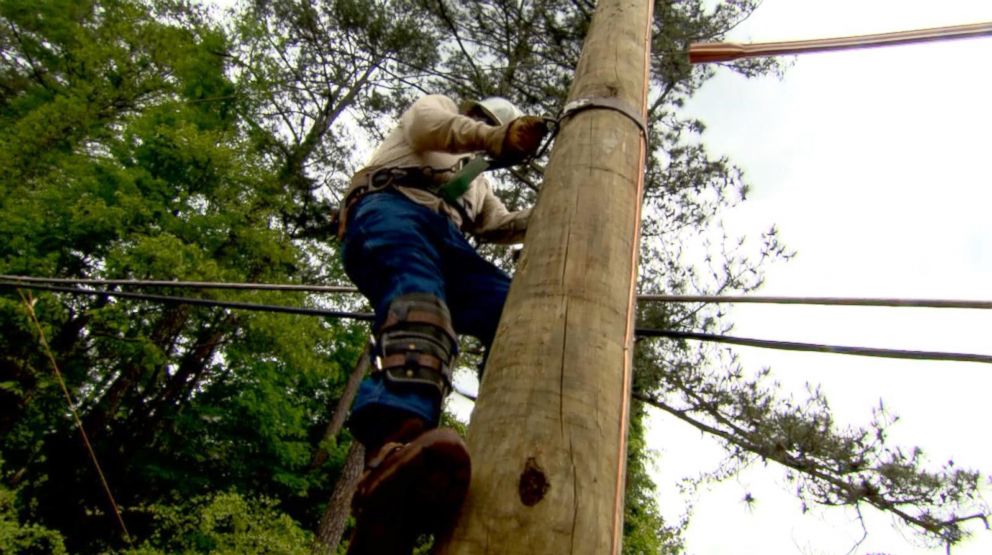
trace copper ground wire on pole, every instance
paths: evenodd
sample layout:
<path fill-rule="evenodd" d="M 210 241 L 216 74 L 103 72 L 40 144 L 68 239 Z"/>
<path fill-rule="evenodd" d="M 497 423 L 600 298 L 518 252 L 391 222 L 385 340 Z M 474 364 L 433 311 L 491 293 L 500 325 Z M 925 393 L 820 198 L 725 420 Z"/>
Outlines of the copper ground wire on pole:
<path fill-rule="evenodd" d="M 620 419 L 620 440 L 618 448 L 618 455 L 611 554 L 620 555 L 622 545 L 627 463 L 627 444 L 630 421 L 630 395 L 633 385 L 633 362 L 636 339 L 637 290 L 638 260 L 640 248 L 642 202 L 645 188 L 645 170 L 637 174 L 633 224 L 633 240 L 631 244 L 630 281 L 627 306 L 628 315 L 624 333 L 624 347 L 622 379 L 623 394 L 621 398 Z M 645 18 L 646 29 L 644 40 L 644 78 L 640 110 L 642 118 L 647 119 L 650 78 L 651 48 L 653 16 L 653 4 L 648 3 Z M 646 168 L 648 144 L 647 128 L 644 128 L 640 138 L 639 158 L 638 167 Z"/>

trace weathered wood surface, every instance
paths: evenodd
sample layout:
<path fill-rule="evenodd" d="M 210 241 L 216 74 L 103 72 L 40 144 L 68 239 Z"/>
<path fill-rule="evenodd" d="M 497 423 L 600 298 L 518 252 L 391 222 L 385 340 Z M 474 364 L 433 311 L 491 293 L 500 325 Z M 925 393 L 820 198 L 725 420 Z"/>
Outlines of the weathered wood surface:
<path fill-rule="evenodd" d="M 618 111 L 599 109 L 579 112 L 563 124 L 545 174 L 546 178 L 530 224 L 525 246 L 502 318 L 468 434 L 474 469 L 471 490 L 457 528 L 437 552 L 456 554 L 509 554 L 619 553 L 633 322 L 634 288 L 645 145 L 638 126 Z M 569 100 L 590 97 L 616 97 L 643 113 L 646 105 L 647 54 L 652 4 L 646 0 L 604 0 L 599 3 L 576 73 Z"/>

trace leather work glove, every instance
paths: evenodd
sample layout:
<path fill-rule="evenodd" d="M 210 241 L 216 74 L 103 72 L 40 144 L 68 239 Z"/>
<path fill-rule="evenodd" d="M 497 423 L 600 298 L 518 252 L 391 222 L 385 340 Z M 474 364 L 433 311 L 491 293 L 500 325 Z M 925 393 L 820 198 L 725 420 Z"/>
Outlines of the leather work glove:
<path fill-rule="evenodd" d="M 490 143 L 487 148 L 488 153 L 496 159 L 504 161 L 517 162 L 537 152 L 548 130 L 545 120 L 538 116 L 522 116 L 499 128 L 498 132 L 494 134 Z"/>

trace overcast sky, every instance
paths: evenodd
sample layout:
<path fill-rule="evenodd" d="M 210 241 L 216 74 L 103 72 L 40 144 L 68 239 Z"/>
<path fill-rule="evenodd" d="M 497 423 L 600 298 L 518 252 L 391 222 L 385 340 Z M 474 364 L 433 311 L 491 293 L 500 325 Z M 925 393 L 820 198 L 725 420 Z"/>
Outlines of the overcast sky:
<path fill-rule="evenodd" d="M 728 215 L 727 226 L 738 231 L 760 230 L 775 222 L 787 244 L 799 253 L 793 261 L 771 267 L 762 294 L 992 299 L 992 183 L 989 133 L 992 128 L 992 38 L 796 57 L 783 79 L 744 80 L 723 69 L 693 100 L 688 110 L 709 124 L 703 139 L 715 152 L 729 156 L 743 168 L 753 188 L 748 201 Z M 902 418 L 889 436 L 897 445 L 921 445 L 935 468 L 952 457 L 957 465 L 992 473 L 992 449 L 987 404 L 992 388 L 992 366 L 975 363 L 916 362 L 738 348 L 747 367 L 769 366 L 786 389 L 800 393 L 805 382 L 821 385 L 841 423 L 866 424 L 879 400 Z M 803 517 L 779 467 L 759 467 L 698 496 L 687 545 L 690 554 L 798 553 L 821 554 L 848 553 L 863 534 L 853 511 L 815 510 Z M 736 335 L 784 340 L 923 350 L 939 350 L 992 354 L 990 311 L 876 308 L 741 307 L 732 312 Z M 766 0 L 753 16 L 731 34 L 730 41 L 754 42 L 816 38 L 992 21 L 992 0 Z M 669 417 L 657 415 L 652 422 L 652 444 L 658 448 L 658 471 L 663 491 L 660 501 L 666 518 L 677 519 L 686 503 L 674 492 L 673 481 L 696 470 L 713 469 L 720 454 L 714 443 Z M 853 553 L 944 553 L 920 547 L 918 540 L 894 530 L 889 518 L 865 510 L 870 535 Z M 974 527 L 976 537 L 953 551 L 963 555 L 992 553 L 992 533 Z M 757 499 L 750 507 L 742 501 L 748 492 Z"/>

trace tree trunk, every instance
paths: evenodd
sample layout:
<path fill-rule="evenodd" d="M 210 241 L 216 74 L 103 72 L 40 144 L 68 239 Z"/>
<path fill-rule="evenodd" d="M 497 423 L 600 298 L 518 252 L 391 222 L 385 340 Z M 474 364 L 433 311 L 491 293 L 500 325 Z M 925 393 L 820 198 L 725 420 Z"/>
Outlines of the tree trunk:
<path fill-rule="evenodd" d="M 351 510 L 351 499 L 363 468 L 364 456 L 364 447 L 356 441 L 353 441 L 339 477 L 320 522 L 315 541 L 312 547 L 313 554 L 333 553 L 340 542 Z M 356 395 L 361 381 L 369 367 L 371 353 L 369 345 L 361 355 L 337 403 L 331 420 L 325 430 L 324 440 L 338 436 L 343 427 L 345 418 Z M 320 467 L 327 460 L 327 452 L 321 448 L 315 451 L 310 467 L 311 471 Z"/>
<path fill-rule="evenodd" d="M 351 511 L 351 500 L 363 468 L 364 458 L 364 447 L 358 442 L 354 441 L 343 466 L 342 471 L 320 522 L 315 541 L 312 547 L 312 551 L 315 555 L 332 554 L 341 541 L 347 521 Z"/>
<path fill-rule="evenodd" d="M 92 440 L 96 440 L 108 431 L 107 427 L 117 416 L 119 410 L 128 396 L 132 395 L 145 369 L 137 362 L 133 362 L 123 370 L 102 396 L 98 404 L 84 419 L 84 427 Z M 170 346 L 189 318 L 189 306 L 176 306 L 166 308 L 149 337 L 150 341 L 166 355 L 172 354 Z"/>
<path fill-rule="evenodd" d="M 524 250 L 501 321 L 468 433 L 473 463 L 471 490 L 457 527 L 438 552 L 447 554 L 620 553 L 622 514 L 640 212 L 646 144 L 637 124 L 617 110 L 595 109 L 578 112 L 564 122 L 546 171 L 545 182 L 531 221 Z M 652 2 L 648 0 L 604 0 L 598 3 L 568 99 L 611 97 L 644 117 L 647 101 L 648 56 Z"/>
<path fill-rule="evenodd" d="M 186 399 L 202 378 L 210 361 L 223 341 L 227 338 L 233 329 L 237 320 L 236 315 L 228 314 L 215 324 L 205 324 L 197 333 L 193 343 L 182 357 L 176 371 L 154 396 L 135 406 L 129 414 L 125 423 L 121 427 L 127 437 L 138 439 L 154 437 L 168 421 L 171 407 L 178 407 Z"/>
<path fill-rule="evenodd" d="M 345 386 L 340 397 L 337 402 L 330 420 L 322 437 L 321 444 L 337 436 L 343 427 L 344 422 L 362 380 L 369 367 L 370 359 L 370 347 L 367 347 L 360 357 Z M 310 471 L 316 470 L 327 460 L 328 454 L 324 448 L 319 445 L 314 453 L 309 467 Z"/>

